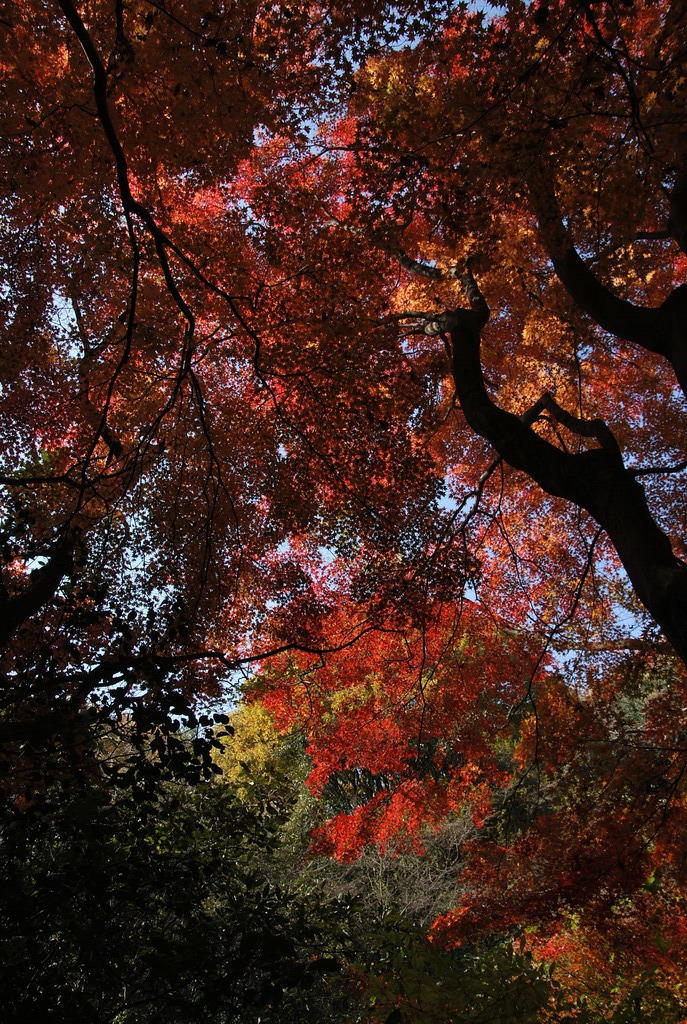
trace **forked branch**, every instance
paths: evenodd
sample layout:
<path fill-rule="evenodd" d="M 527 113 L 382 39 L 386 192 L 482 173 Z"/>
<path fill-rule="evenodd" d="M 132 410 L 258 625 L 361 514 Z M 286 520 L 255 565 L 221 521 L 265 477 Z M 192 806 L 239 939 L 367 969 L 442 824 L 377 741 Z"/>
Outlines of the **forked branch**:
<path fill-rule="evenodd" d="M 550 495 L 563 498 L 586 510 L 607 533 L 627 572 L 637 595 L 658 623 L 683 660 L 687 663 L 687 566 L 674 555 L 669 539 L 655 521 L 649 509 L 644 490 L 633 471 L 625 467 L 618 445 L 608 427 L 601 421 L 585 421 L 566 413 L 547 395 L 525 416 L 519 417 L 499 407 L 487 393 L 481 367 L 481 332 L 488 319 L 488 308 L 469 266 L 462 278 L 463 288 L 472 308 L 453 311 L 442 316 L 442 322 L 449 325 L 452 354 L 452 368 L 457 398 L 468 423 L 477 433 L 491 443 L 501 457 L 515 469 L 523 471 Z M 545 408 L 567 427 L 582 436 L 596 437 L 601 447 L 576 453 L 564 452 L 531 429 L 536 416 Z"/>
<path fill-rule="evenodd" d="M 606 423 L 600 419 L 588 420 L 574 416 L 561 407 L 550 393 L 545 392 L 533 407 L 519 418 L 527 425 L 532 425 L 545 410 L 552 416 L 554 420 L 564 426 L 573 433 L 581 437 L 594 438 L 601 447 L 620 455 L 620 448 L 614 435 Z"/>
<path fill-rule="evenodd" d="M 647 307 L 635 304 L 617 296 L 599 280 L 579 254 L 563 218 L 550 172 L 540 159 L 532 167 L 527 179 L 532 207 L 538 221 L 542 239 L 558 277 L 580 309 L 593 319 L 603 330 L 664 357 L 671 363 L 683 393 L 687 396 L 687 284 L 674 289 L 659 307 Z M 668 231 L 671 237 L 684 239 L 687 202 L 687 179 L 680 179 L 671 197 L 671 217 Z"/>

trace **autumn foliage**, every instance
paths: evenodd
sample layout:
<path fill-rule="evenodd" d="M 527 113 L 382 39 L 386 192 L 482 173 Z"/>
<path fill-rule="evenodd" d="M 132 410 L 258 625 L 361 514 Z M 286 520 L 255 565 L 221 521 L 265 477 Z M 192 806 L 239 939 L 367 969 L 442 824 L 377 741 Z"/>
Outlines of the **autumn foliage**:
<path fill-rule="evenodd" d="M 308 786 L 333 811 L 312 836 L 312 853 L 350 861 L 372 845 L 383 855 L 417 851 L 453 817 L 469 812 L 474 833 L 464 848 L 456 906 L 433 924 L 433 941 L 456 950 L 496 934 L 519 935 L 535 958 L 560 965 L 588 996 L 619 1006 L 652 975 L 677 1000 L 687 951 L 685 830 L 687 579 L 683 486 L 687 335 L 687 17 L 672 0 L 509 0 L 497 8 L 368 0 L 363 4 L 26 0 L 2 6 L 0 385 L 3 692 L 0 725 L 6 794 L 32 800 L 44 774 L 90 772 L 79 725 L 94 707 L 114 722 L 138 709 L 222 696 L 244 674 L 246 700 L 262 704 L 280 733 L 303 733 L 312 767 Z"/>

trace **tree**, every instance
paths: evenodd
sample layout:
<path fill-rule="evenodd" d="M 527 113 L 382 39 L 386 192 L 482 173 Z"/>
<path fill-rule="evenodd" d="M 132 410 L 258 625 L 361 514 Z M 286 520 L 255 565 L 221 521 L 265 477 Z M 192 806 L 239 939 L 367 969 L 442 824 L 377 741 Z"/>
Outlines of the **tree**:
<path fill-rule="evenodd" d="M 558 634 L 575 613 L 612 617 L 624 590 L 617 573 L 605 609 L 593 585 L 592 551 L 605 563 L 618 555 L 638 596 L 680 653 L 682 569 L 666 542 L 679 448 L 677 396 L 666 352 L 678 351 L 681 251 L 665 248 L 681 235 L 682 17 L 650 5 L 626 13 L 562 3 L 528 13 L 514 3 L 502 18 L 432 9 L 423 21 L 412 7 L 376 7 L 319 21 L 312 10 L 169 13 L 150 5 L 79 8 L 25 4 L 4 25 L 17 41 L 7 62 L 5 336 L 14 354 L 5 371 L 6 493 L 4 644 L 27 632 L 59 633 L 62 665 L 109 643 L 108 662 L 84 681 L 71 672 L 63 684 L 86 689 L 134 674 L 175 673 L 175 686 L 188 688 L 288 643 L 321 648 L 342 640 L 318 636 L 318 613 L 330 605 L 373 603 L 372 626 L 399 611 L 417 618 L 432 601 L 455 600 L 479 578 L 492 609 Z M 507 553 L 521 578 L 506 586 L 491 566 Z M 639 183 L 636 209 L 617 200 L 634 174 Z M 498 463 L 465 429 L 459 406 L 473 430 L 497 449 Z M 568 577 L 562 593 L 545 594 L 557 565 Z M 631 299 L 615 299 L 601 276 L 626 284 Z M 383 51 L 403 28 L 418 45 Z M 64 587 L 87 607 L 88 637 Z M 614 405 L 609 380 L 618 380 L 625 422 Z M 37 185 L 29 197 L 16 173 L 20 165 Z M 457 312 L 462 280 L 474 308 Z M 452 366 L 446 360 L 441 333 L 452 335 Z M 550 493 L 544 505 L 522 471 Z M 150 135 L 153 108 L 166 128 Z M 490 328 L 483 292 L 499 316 Z M 428 105 L 441 127 L 438 135 L 424 116 Z M 639 481 L 651 480 L 652 509 Z M 481 364 L 496 393 L 481 387 Z M 597 421 L 613 418 L 614 437 Z M 543 537 L 556 522 L 558 542 Z"/>
<path fill-rule="evenodd" d="M 559 914 L 590 908 L 589 932 L 649 890 L 660 931 L 683 895 L 683 858 L 674 839 L 684 825 L 683 668 L 687 652 L 682 520 L 685 258 L 685 14 L 678 2 L 517 1 L 494 13 L 415 2 L 315 5 L 114 3 L 27 0 L 3 9 L 0 25 L 13 42 L 3 49 L 3 346 L 2 433 L 4 693 L 0 721 L 16 779 L 23 769 L 22 729 L 45 744 L 44 764 L 60 734 L 78 754 L 80 717 L 118 696 L 154 709 L 168 696 L 216 695 L 242 671 L 260 669 L 252 687 L 284 727 L 298 723 L 307 733 L 316 789 L 335 788 L 348 808 L 319 834 L 320 847 L 353 857 L 367 840 L 400 847 L 467 805 L 482 831 L 465 873 L 473 895 L 435 933 L 458 943 L 462 927 L 506 929 L 529 918 L 550 931 Z M 513 880 L 502 913 L 496 903 L 500 862 Z M 489 829 L 504 806 L 518 823 L 511 835 Z M 574 860 L 593 837 L 596 854 Z"/>
<path fill-rule="evenodd" d="M 132 800 L 130 790 L 111 802 L 97 786 L 65 793 L 56 788 L 40 804 L 3 818 L 3 842 L 2 1003 L 4 1020 L 105 1021 L 149 1022 L 205 1020 L 231 1022 L 302 1019 L 322 998 L 333 1007 L 346 1001 L 345 987 L 336 983 L 346 939 L 342 926 L 351 907 L 343 900 L 329 900 L 304 888 L 283 889 L 270 878 L 275 822 L 240 803 L 229 787 L 205 783 L 196 787 L 160 785 L 148 801 Z"/>
<path fill-rule="evenodd" d="M 317 203 L 327 219 L 311 228 L 309 249 L 324 267 L 347 256 L 355 268 L 346 280 L 349 295 L 369 249 L 394 279 L 376 292 L 379 311 L 389 301 L 397 319 L 432 337 L 444 336 L 451 362 L 442 358 L 441 346 L 408 340 L 402 353 L 407 369 L 431 351 L 434 365 L 423 367 L 423 384 L 436 392 L 419 436 L 432 443 L 445 475 L 455 478 L 456 500 L 468 501 L 470 482 L 480 498 L 496 469 L 465 436 L 466 424 L 513 468 L 499 513 L 509 531 L 528 532 L 560 564 L 563 545 L 553 550 L 544 533 L 555 521 L 571 560 L 565 574 L 583 580 L 590 547 L 610 542 L 636 593 L 684 660 L 683 565 L 668 543 L 681 544 L 673 503 L 680 458 L 681 276 L 684 270 L 682 211 L 684 183 L 683 20 L 675 7 L 650 4 L 627 7 L 562 3 L 532 8 L 513 3 L 498 20 L 464 10 L 450 19 L 441 37 L 372 60 L 357 75 L 349 111 L 323 138 L 318 168 L 303 160 L 270 167 L 253 193 L 257 207 L 277 232 L 284 219 L 291 234 L 302 210 Z M 581 597 L 571 586 L 548 620 L 574 611 Z M 526 583 L 542 583 L 520 557 L 517 563 Z M 401 375 L 393 383 L 397 403 L 410 385 Z M 649 507 L 641 479 L 650 480 L 654 508 Z M 523 509 L 536 501 L 538 514 L 525 519 Z M 465 462 L 480 466 L 465 482 Z M 394 260 L 405 272 L 399 285 Z M 445 393 L 448 372 L 455 393 Z M 283 267 L 293 274 L 297 257 Z M 521 508 L 513 515 L 511 494 Z"/>
<path fill-rule="evenodd" d="M 428 826 L 423 829 L 423 852 L 408 849 L 401 855 L 369 846 L 355 861 L 345 863 L 310 853 L 313 826 L 355 801 L 357 778 L 332 778 L 319 800 L 305 782 L 311 763 L 303 749 L 303 734 L 296 730 L 281 735 L 261 703 L 246 703 L 231 716 L 236 738 L 216 759 L 223 767 L 222 783 L 230 782 L 250 805 L 264 807 L 266 797 L 280 801 L 281 810 L 277 841 L 271 855 L 271 872 L 285 890 L 317 891 L 324 898 L 350 907 L 345 920 L 347 971 L 358 997 L 349 999 L 349 1019 L 373 1022 L 406 1021 L 416 1024 L 440 1020 L 482 1024 L 496 1020 L 518 1024 L 541 1020 L 541 1013 L 557 1013 L 563 1017 L 572 1003 L 568 994 L 553 978 L 549 962 L 536 960 L 523 943 L 514 947 L 509 937 L 477 943 L 461 950 L 446 950 L 428 941 L 427 929 L 440 911 L 455 906 L 463 844 L 477 832 L 467 813 L 447 822 L 437 831 Z M 321 1007 L 319 1019 L 334 1020 L 335 1003 Z"/>
<path fill-rule="evenodd" d="M 458 11 L 439 38 L 375 57 L 357 73 L 347 114 L 321 134 L 320 163 L 283 151 L 283 162 L 256 169 L 251 202 L 277 237 L 304 235 L 303 210 L 316 203 L 323 215 L 298 253 L 282 250 L 282 275 L 296 274 L 305 252 L 321 266 L 342 266 L 335 314 L 345 318 L 360 273 L 375 284 L 379 324 L 404 323 L 407 331 L 386 382 L 399 411 L 449 483 L 450 515 L 427 524 L 424 570 L 407 566 L 403 587 L 393 575 L 399 561 L 377 561 L 374 586 L 353 593 L 373 597 L 399 632 L 360 646 L 364 673 L 349 653 L 293 658 L 289 675 L 261 683 L 267 700 L 288 725 L 298 720 L 309 735 L 317 784 L 356 763 L 378 778 L 353 810 L 329 824 L 322 847 L 349 857 L 366 841 L 385 841 L 447 812 L 455 780 L 476 773 L 456 798 L 490 810 L 501 786 L 511 786 L 511 806 L 532 772 L 542 780 L 538 805 L 505 841 L 476 844 L 471 898 L 436 936 L 453 943 L 494 922 L 485 906 L 492 900 L 501 929 L 529 917 L 543 927 L 580 905 L 601 921 L 619 923 L 624 899 L 639 907 L 657 861 L 672 864 L 664 878 L 666 910 L 682 883 L 681 854 L 667 852 L 660 835 L 681 830 L 685 752 L 677 711 L 683 694 L 682 672 L 669 664 L 634 726 L 619 724 L 617 687 L 655 674 L 658 643 L 633 631 L 640 600 L 684 662 L 685 617 L 679 474 L 683 472 L 681 366 L 684 288 L 684 15 L 674 5 L 509 4 L 502 18 Z M 520 651 L 518 669 L 499 668 L 486 680 L 473 651 L 460 675 L 450 658 L 477 636 L 491 653 L 500 647 L 464 597 L 466 580 L 474 580 L 480 604 Z M 313 391 L 336 343 L 328 334 L 307 381 Z M 510 737 L 518 746 L 513 763 L 494 773 L 498 741 Z M 486 737 L 481 751 L 464 734 L 486 705 Z M 415 754 L 428 738 L 439 747 L 419 771 Z M 314 307 L 317 287 L 302 273 L 290 306 L 307 287 Z M 446 760 L 452 744 L 467 761 L 464 772 Z M 330 376 L 317 397 L 336 408 Z M 644 654 L 632 673 L 620 649 Z M 445 555 L 459 552 L 464 560 L 446 573 Z M 667 919 L 654 907 L 656 934 L 665 934 Z M 404 406 L 419 378 L 426 395 Z M 370 414 L 375 422 L 391 418 L 380 402 Z M 573 658 L 587 651 L 587 668 L 575 671 Z M 517 905 L 504 900 L 502 871 Z M 573 782 L 588 772 L 600 788 Z M 563 652 L 558 668 L 546 653 Z M 450 698 L 449 722 L 438 722 Z M 366 496 L 383 475 L 363 485 Z M 279 351 L 273 368 L 286 370 Z"/>
<path fill-rule="evenodd" d="M 264 383 L 260 367 L 262 295 L 268 292 L 261 234 L 241 193 L 242 163 L 272 133 L 297 137 L 306 119 L 330 107 L 351 62 L 398 31 L 413 8 L 367 7 L 359 18 L 333 9 L 325 26 L 314 10 L 248 6 L 230 11 L 193 2 L 173 12 L 154 4 L 37 4 L 8 5 L 0 23 L 10 43 L 4 48 L 3 269 L 3 536 L 2 643 L 6 679 L 2 713 L 14 742 L 29 720 L 41 718 L 46 743 L 64 730 L 65 717 L 84 714 L 92 695 L 110 690 L 144 696 L 155 706 L 164 690 L 184 696 L 217 690 L 234 669 L 271 646 L 263 623 L 278 594 L 285 598 L 308 590 L 308 576 L 299 559 L 279 556 L 280 545 L 319 516 L 316 501 L 293 501 L 294 468 L 282 456 L 283 414 Z"/>
<path fill-rule="evenodd" d="M 680 840 L 650 853 L 654 867 L 633 893 L 627 885 L 636 851 L 626 840 L 654 802 L 662 803 L 660 741 L 649 744 L 638 726 L 669 687 L 657 665 L 653 671 L 616 681 L 615 699 L 596 711 L 600 720 L 577 750 L 578 765 L 564 764 L 560 775 L 552 769 L 570 754 L 563 737 L 570 725 L 560 707 L 565 688 L 550 681 L 551 694 L 538 694 L 541 718 L 554 709 L 562 727 L 540 759 L 549 766 L 546 777 L 521 776 L 509 792 L 494 795 L 494 809 L 486 822 L 475 825 L 466 806 L 437 826 L 426 821 L 415 831 L 416 848 L 390 849 L 388 821 L 376 833 L 386 844 L 370 842 L 358 857 L 348 860 L 352 840 L 340 823 L 327 836 L 339 859 L 312 854 L 312 829 L 329 816 L 346 815 L 369 799 L 382 780 L 363 769 L 334 772 L 318 799 L 305 783 L 310 759 L 303 755 L 301 731 L 278 734 L 261 704 L 246 704 L 231 717 L 240 743 L 220 756 L 228 777 L 237 775 L 247 799 L 263 807 L 265 794 L 279 794 L 286 809 L 271 867 L 286 889 L 299 885 L 352 901 L 355 911 L 346 922 L 350 953 L 369 1020 L 436 1021 L 613 1021 L 680 1022 L 684 1016 L 680 899 L 670 865 L 680 856 Z M 615 743 L 604 736 L 603 719 L 614 722 Z M 673 815 L 662 842 L 681 827 Z M 583 882 L 574 882 L 575 862 L 582 862 Z M 386 793 L 393 793 L 393 780 L 386 779 Z M 322 749 L 313 743 L 310 749 L 316 758 Z M 624 872 L 617 856 L 630 860 Z"/>

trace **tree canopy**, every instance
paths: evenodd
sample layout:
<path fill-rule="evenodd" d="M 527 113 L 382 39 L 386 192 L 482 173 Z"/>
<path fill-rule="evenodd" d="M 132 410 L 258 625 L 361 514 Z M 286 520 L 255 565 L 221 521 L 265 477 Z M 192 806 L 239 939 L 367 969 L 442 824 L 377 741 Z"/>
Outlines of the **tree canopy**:
<path fill-rule="evenodd" d="M 173 769 L 186 750 L 175 741 L 180 718 L 195 729 L 196 774 L 211 776 L 212 721 L 195 718 L 194 701 L 221 699 L 243 673 L 246 700 L 260 703 L 281 730 L 306 737 L 310 787 L 330 809 L 313 837 L 313 850 L 350 861 L 371 843 L 384 854 L 418 849 L 454 815 L 469 813 L 475 831 L 462 850 L 460 901 L 433 924 L 433 939 L 445 948 L 530 927 L 528 947 L 545 960 L 607 965 L 609 948 L 634 986 L 648 970 L 677 987 L 687 936 L 679 911 L 685 892 L 687 577 L 683 491 L 687 334 L 687 14 L 679 0 L 507 0 L 497 7 L 409 0 L 326 3 L 198 0 L 23 0 L 2 5 L 0 330 L 2 761 L 5 796 L 31 804 L 49 781 L 112 785 L 87 730 L 155 738 L 154 762 Z M 139 760 L 142 791 L 152 761 Z"/>

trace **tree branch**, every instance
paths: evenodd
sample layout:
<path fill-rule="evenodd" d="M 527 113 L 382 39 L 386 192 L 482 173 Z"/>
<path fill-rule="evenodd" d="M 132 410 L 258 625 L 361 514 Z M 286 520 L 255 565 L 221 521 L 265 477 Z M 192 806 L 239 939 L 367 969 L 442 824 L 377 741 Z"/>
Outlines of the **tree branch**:
<path fill-rule="evenodd" d="M 676 287 L 660 306 L 655 308 L 636 305 L 615 295 L 599 281 L 580 256 L 564 223 L 550 176 L 539 160 L 529 174 L 528 183 L 532 205 L 538 220 L 543 240 L 557 275 L 577 305 L 605 331 L 663 356 L 671 363 L 683 393 L 687 398 L 687 284 Z M 687 175 L 679 178 L 672 192 L 668 234 L 678 240 L 681 248 L 687 244 Z"/>
<path fill-rule="evenodd" d="M 544 411 L 549 412 L 555 420 L 579 436 L 597 439 L 601 447 L 620 455 L 620 449 L 617 441 L 611 430 L 604 421 L 600 419 L 588 420 L 574 416 L 562 408 L 547 391 L 527 413 L 520 417 L 521 421 L 528 426 L 535 422 Z"/>
<path fill-rule="evenodd" d="M 399 247 L 391 244 L 387 241 L 377 232 L 367 231 L 357 226 L 344 223 L 331 215 L 327 224 L 343 230 L 351 234 L 359 236 L 372 243 L 379 250 L 385 252 L 399 262 L 402 267 L 411 273 L 433 280 L 442 280 L 448 275 L 439 268 L 430 265 L 417 260 L 409 256 Z"/>
<path fill-rule="evenodd" d="M 514 468 L 523 471 L 551 495 L 563 498 L 586 510 L 608 534 L 639 598 L 658 623 L 682 659 L 687 663 L 687 566 L 674 555 L 668 538 L 654 520 L 648 507 L 645 493 L 634 472 L 625 468 L 617 443 L 604 423 L 580 420 L 567 414 L 554 403 L 544 402 L 562 413 L 561 422 L 585 436 L 596 436 L 603 447 L 577 453 L 564 452 L 541 437 L 531 428 L 532 414 L 520 418 L 500 408 L 487 394 L 480 361 L 481 333 L 489 310 L 470 271 L 462 279 L 472 308 L 443 314 L 444 323 L 450 324 L 453 373 L 458 400 L 468 423 L 478 434 L 490 442 L 502 458 Z"/>
<path fill-rule="evenodd" d="M 533 167 L 527 179 L 532 205 L 537 217 L 545 246 L 552 261 L 557 275 L 569 292 L 578 306 L 608 332 L 667 357 L 664 341 L 661 337 L 659 310 L 638 306 L 616 296 L 600 282 L 579 255 L 564 222 L 550 176 L 540 160 Z"/>
<path fill-rule="evenodd" d="M 669 217 L 666 234 L 675 240 L 683 253 L 687 253 L 687 169 L 683 169 L 677 178 L 670 195 Z"/>
<path fill-rule="evenodd" d="M 63 578 L 73 572 L 73 559 L 74 537 L 65 537 L 57 544 L 46 565 L 33 574 L 32 582 L 16 597 L 8 597 L 5 592 L 0 594 L 0 649 L 4 649 L 20 627 L 50 601 L 56 592 Z"/>

